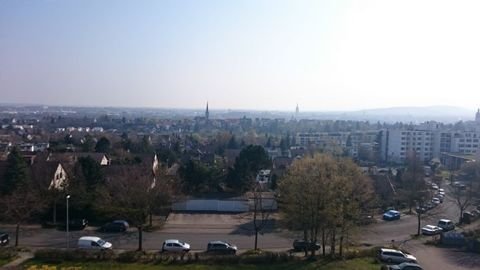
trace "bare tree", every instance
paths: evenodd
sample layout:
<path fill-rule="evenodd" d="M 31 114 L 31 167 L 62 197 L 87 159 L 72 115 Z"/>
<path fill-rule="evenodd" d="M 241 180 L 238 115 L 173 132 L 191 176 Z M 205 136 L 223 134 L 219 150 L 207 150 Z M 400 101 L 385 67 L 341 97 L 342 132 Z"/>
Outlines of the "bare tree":
<path fill-rule="evenodd" d="M 415 152 L 410 152 L 407 161 L 407 166 L 406 170 L 402 175 L 402 188 L 400 192 L 401 196 L 407 201 L 409 209 L 409 213 L 412 213 L 413 207 L 415 207 L 418 201 L 424 200 L 425 192 L 426 188 L 426 184 L 424 180 L 424 170 L 422 162 L 417 157 Z"/>
<path fill-rule="evenodd" d="M 6 220 L 14 222 L 16 224 L 15 233 L 15 246 L 17 247 L 19 244 L 19 235 L 21 224 L 22 224 L 30 220 L 34 214 L 42 210 L 44 204 L 42 198 L 35 193 L 33 189 L 29 189 L 25 187 L 17 189 L 11 193 L 2 197 L 0 201 L 1 206 L 4 211 L 3 215 Z"/>
<path fill-rule="evenodd" d="M 255 235 L 254 248 L 256 251 L 258 248 L 258 234 L 261 233 L 268 224 L 269 218 L 272 210 L 273 202 L 275 202 L 271 199 L 266 198 L 259 183 L 255 183 L 252 193 L 253 197 L 253 230 Z M 267 202 L 270 201 L 270 203 Z"/>
<path fill-rule="evenodd" d="M 322 237 L 322 251 L 325 256 L 325 244 L 329 242 L 331 256 L 335 256 L 337 244 L 340 248 L 339 253 L 343 255 L 345 241 L 351 233 L 362 211 L 367 208 L 372 196 L 372 183 L 359 169 L 350 159 L 336 159 L 327 155 L 315 155 L 295 162 L 290 168 L 285 178 L 279 184 L 279 194 L 281 199 L 283 218 L 292 229 L 303 230 L 305 242 L 316 243 L 320 232 Z M 310 255 L 315 256 L 314 248 Z M 304 254 L 307 255 L 307 249 Z"/>
<path fill-rule="evenodd" d="M 459 223 L 463 223 L 463 214 L 467 209 L 467 208 L 471 206 L 472 202 L 472 190 L 471 186 L 469 187 L 464 187 L 466 188 L 458 187 L 454 187 L 453 190 L 453 194 L 452 194 L 458 207 L 460 214 L 459 219 Z"/>
<path fill-rule="evenodd" d="M 123 209 L 128 218 L 138 230 L 138 251 L 143 250 L 143 231 L 146 219 L 156 209 L 170 202 L 171 190 L 169 180 L 159 175 L 158 174 L 154 182 L 151 171 L 140 166 L 123 166 L 115 173 L 115 177 L 107 180 L 107 188 L 110 194 L 116 200 L 112 200 L 113 207 L 118 207 Z"/>

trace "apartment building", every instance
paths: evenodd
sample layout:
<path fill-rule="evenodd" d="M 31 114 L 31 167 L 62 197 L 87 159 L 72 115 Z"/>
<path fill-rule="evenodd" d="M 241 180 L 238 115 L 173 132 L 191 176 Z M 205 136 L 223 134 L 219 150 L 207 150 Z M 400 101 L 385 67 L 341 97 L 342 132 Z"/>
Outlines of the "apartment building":
<path fill-rule="evenodd" d="M 462 155 L 475 155 L 480 145 L 480 132 L 474 131 L 457 131 L 435 130 L 420 130 L 416 129 L 408 130 L 401 129 L 399 130 L 389 130 L 382 133 L 382 137 L 381 156 L 385 162 L 404 163 L 409 153 L 415 152 L 418 158 L 423 161 L 427 162 L 434 158 L 440 158 L 443 153 L 454 153 Z"/>
<path fill-rule="evenodd" d="M 384 161 L 398 163 L 404 163 L 410 152 L 411 153 L 415 153 L 420 160 L 424 161 L 428 161 L 433 158 L 434 148 L 434 132 L 427 130 L 406 130 L 401 129 L 397 130 L 389 130 L 382 133 L 382 137 L 385 136 L 381 141 L 384 145 L 381 146 L 382 151 L 386 151 L 381 155 L 384 159 Z"/>

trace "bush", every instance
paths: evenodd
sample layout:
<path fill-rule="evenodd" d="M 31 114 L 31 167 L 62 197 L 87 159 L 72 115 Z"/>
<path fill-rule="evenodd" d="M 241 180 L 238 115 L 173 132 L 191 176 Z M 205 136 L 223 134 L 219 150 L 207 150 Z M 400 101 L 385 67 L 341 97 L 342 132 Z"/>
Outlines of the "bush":
<path fill-rule="evenodd" d="M 87 261 L 91 260 L 100 261 L 111 260 L 115 258 L 115 254 L 111 250 L 101 251 L 79 250 L 74 249 L 70 250 L 46 249 L 37 250 L 34 254 L 34 258 L 45 262 L 54 263 L 60 263 L 64 261 Z"/>
<path fill-rule="evenodd" d="M 161 253 L 152 253 L 133 251 L 127 251 L 116 255 L 111 251 L 73 250 L 43 249 L 35 251 L 35 259 L 39 260 L 46 263 L 58 264 L 67 261 L 110 261 L 114 260 L 120 263 L 150 263 L 168 265 L 173 265 L 193 263 L 216 264 L 229 264 L 233 265 L 238 264 L 268 264 L 296 260 L 297 258 L 285 252 L 278 253 L 265 251 L 249 251 L 239 256 L 233 255 L 216 255 L 204 253 L 171 254 Z"/>
<path fill-rule="evenodd" d="M 132 263 L 136 262 L 140 259 L 143 254 L 142 252 L 134 251 L 127 251 L 118 255 L 117 260 L 118 262 L 125 263 Z"/>

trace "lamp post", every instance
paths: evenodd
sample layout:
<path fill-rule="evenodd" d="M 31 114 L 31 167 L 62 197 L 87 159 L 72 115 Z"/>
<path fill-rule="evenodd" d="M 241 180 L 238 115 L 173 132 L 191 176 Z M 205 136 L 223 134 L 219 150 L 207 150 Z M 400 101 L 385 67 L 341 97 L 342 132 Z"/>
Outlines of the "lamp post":
<path fill-rule="evenodd" d="M 68 250 L 69 248 L 69 202 L 70 196 L 69 193 L 66 197 L 66 246 Z"/>

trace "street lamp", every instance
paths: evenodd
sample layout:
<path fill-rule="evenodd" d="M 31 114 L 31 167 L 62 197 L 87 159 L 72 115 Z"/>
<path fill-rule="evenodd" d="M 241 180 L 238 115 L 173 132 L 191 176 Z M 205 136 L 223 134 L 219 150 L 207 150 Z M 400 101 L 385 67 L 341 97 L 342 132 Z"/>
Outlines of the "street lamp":
<path fill-rule="evenodd" d="M 66 245 L 68 250 L 69 248 L 69 202 L 70 196 L 69 193 L 66 197 Z"/>

